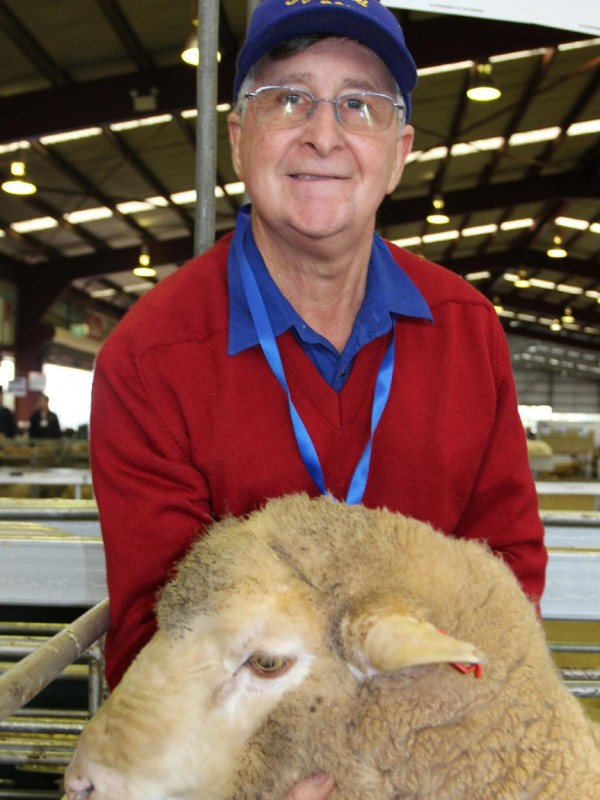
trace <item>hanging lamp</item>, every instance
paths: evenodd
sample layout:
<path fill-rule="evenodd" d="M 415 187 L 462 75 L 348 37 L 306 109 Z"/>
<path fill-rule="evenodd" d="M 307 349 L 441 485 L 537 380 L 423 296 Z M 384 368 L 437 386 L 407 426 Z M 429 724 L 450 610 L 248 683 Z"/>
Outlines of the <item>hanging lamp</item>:
<path fill-rule="evenodd" d="M 2 189 L 9 194 L 20 195 L 24 196 L 34 194 L 37 190 L 35 184 L 26 179 L 26 169 L 25 162 L 21 161 L 12 161 L 10 167 L 10 172 L 12 177 L 2 183 Z"/>
<path fill-rule="evenodd" d="M 467 90 L 466 94 L 469 99 L 480 102 L 488 102 L 501 98 L 501 92 L 495 85 L 492 76 L 492 65 L 488 62 L 483 62 L 476 65 L 471 78 L 471 84 Z"/>

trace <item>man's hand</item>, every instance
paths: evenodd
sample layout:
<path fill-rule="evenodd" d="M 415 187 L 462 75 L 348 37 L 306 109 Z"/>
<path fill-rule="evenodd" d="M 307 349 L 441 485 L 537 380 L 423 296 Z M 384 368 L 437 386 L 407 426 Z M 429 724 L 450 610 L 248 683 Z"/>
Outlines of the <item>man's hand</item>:
<path fill-rule="evenodd" d="M 318 773 L 306 778 L 294 786 L 285 799 L 286 800 L 325 800 L 330 794 L 335 786 L 334 781 L 324 773 Z"/>

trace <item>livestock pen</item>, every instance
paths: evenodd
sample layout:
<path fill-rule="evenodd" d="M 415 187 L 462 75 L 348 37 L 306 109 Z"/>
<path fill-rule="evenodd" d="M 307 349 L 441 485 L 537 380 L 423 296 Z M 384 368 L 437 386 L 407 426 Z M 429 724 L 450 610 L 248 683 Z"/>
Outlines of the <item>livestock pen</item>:
<path fill-rule="evenodd" d="M 5 622 L 0 625 L 0 650 L 3 673 L 0 677 L 0 799 L 51 800 L 61 797 L 60 778 L 70 759 L 77 736 L 103 700 L 101 639 L 109 624 L 102 546 L 94 503 L 63 501 L 53 504 L 31 501 L 14 501 L 0 512 L 6 518 L 0 522 L 0 604 Z M 580 698 L 591 716 L 600 720 L 600 512 L 548 512 L 543 513 L 550 555 L 547 588 L 542 605 L 543 618 L 552 651 L 570 691 Z M 14 609 L 30 609 L 17 620 Z M 36 613 L 39 621 L 31 621 Z"/>

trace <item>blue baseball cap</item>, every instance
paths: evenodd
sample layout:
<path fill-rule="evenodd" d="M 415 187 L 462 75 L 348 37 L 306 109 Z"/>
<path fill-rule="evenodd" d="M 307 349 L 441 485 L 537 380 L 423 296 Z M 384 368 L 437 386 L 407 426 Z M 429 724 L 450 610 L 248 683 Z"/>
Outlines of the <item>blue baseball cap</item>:
<path fill-rule="evenodd" d="M 251 16 L 246 39 L 237 57 L 237 69 L 234 84 L 234 100 L 237 100 L 241 85 L 253 65 L 276 46 L 291 38 L 308 34 L 328 33 L 357 40 L 372 50 L 386 65 L 398 84 L 407 108 L 407 120 L 410 115 L 411 105 L 410 95 L 417 82 L 417 72 L 415 62 L 406 46 L 402 29 L 394 14 L 377 0 L 282 0 L 263 0 Z"/>

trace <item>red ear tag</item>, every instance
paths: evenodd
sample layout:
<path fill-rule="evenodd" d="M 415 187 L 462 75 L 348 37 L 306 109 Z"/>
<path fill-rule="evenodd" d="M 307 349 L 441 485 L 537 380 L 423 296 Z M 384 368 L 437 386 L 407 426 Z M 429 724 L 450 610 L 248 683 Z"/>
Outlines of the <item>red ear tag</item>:
<path fill-rule="evenodd" d="M 463 674 L 473 673 L 476 679 L 480 679 L 483 675 L 483 666 L 481 663 L 469 664 L 465 664 L 458 662 L 450 662 L 451 666 Z M 446 632 L 439 628 L 438 629 L 439 632 L 447 636 Z"/>
<path fill-rule="evenodd" d="M 476 679 L 480 679 L 483 674 L 483 665 L 480 663 L 470 664 L 468 665 L 457 662 L 451 662 L 451 666 L 452 666 L 460 672 L 464 674 L 473 673 Z"/>

